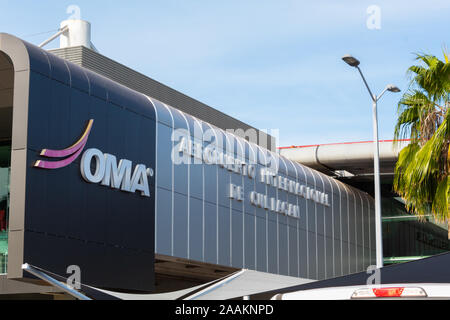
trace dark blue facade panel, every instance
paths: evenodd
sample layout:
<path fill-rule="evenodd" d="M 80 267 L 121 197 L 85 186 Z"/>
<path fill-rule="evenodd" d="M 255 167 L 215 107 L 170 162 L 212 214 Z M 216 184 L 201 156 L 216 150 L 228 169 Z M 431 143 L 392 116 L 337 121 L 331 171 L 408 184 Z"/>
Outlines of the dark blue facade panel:
<path fill-rule="evenodd" d="M 104 287 L 150 291 L 154 285 L 153 265 L 155 230 L 154 224 L 155 186 L 152 176 L 149 185 L 151 197 L 142 197 L 139 193 L 131 194 L 99 184 L 86 183 L 80 173 L 80 156 L 69 165 L 58 169 L 43 169 L 34 167 L 35 161 L 51 161 L 62 160 L 49 158 L 40 155 L 42 149 L 62 150 L 74 144 L 81 136 L 89 120 L 94 120 L 84 150 L 94 148 L 122 159 L 130 160 L 133 165 L 142 164 L 149 168 L 155 168 L 155 138 L 156 132 L 155 111 L 148 99 L 129 89 L 116 85 L 112 81 L 77 67 L 40 49 L 29 46 L 30 64 L 30 83 L 28 113 L 28 136 L 27 153 L 25 230 L 24 249 L 24 261 L 60 275 L 65 275 L 68 265 L 78 265 L 82 270 L 82 283 Z M 177 247 L 179 251 L 187 251 Z"/>

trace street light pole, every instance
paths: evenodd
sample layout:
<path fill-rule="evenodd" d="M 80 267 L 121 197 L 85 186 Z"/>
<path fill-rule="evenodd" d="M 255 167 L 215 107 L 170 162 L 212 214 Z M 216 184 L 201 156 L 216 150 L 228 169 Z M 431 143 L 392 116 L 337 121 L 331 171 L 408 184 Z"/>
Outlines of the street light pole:
<path fill-rule="evenodd" d="M 383 267 L 383 259 L 382 236 L 382 225 L 381 202 L 380 182 L 379 161 L 379 146 L 378 131 L 377 108 L 377 101 L 376 97 L 373 102 L 373 125 L 374 147 L 374 173 L 375 213 L 375 223 L 376 245 L 376 267 L 379 268 Z"/>
<path fill-rule="evenodd" d="M 380 184 L 379 154 L 378 122 L 377 117 L 377 104 L 386 91 L 395 92 L 400 92 L 400 89 L 393 85 L 389 85 L 377 96 L 373 94 L 359 66 L 360 62 L 352 56 L 347 55 L 342 58 L 349 66 L 357 68 L 369 93 L 372 100 L 373 125 L 374 147 L 374 184 L 375 206 L 375 224 L 376 246 L 376 267 L 379 268 L 383 267 L 382 231 L 381 197 Z"/>

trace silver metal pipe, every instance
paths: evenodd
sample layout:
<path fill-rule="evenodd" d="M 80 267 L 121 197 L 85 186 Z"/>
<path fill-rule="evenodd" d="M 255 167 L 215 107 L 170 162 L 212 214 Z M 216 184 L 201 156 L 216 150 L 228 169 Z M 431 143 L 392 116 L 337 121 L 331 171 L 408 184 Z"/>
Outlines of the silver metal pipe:
<path fill-rule="evenodd" d="M 26 271 L 44 281 L 52 285 L 53 286 L 58 288 L 72 296 L 80 300 L 92 300 L 92 299 L 86 296 L 57 280 L 49 276 L 43 272 L 30 265 L 26 263 L 22 265 L 22 269 Z"/>
<path fill-rule="evenodd" d="M 41 48 L 55 39 L 68 30 L 68 27 L 66 26 L 55 34 L 43 42 L 37 47 L 39 47 Z"/>

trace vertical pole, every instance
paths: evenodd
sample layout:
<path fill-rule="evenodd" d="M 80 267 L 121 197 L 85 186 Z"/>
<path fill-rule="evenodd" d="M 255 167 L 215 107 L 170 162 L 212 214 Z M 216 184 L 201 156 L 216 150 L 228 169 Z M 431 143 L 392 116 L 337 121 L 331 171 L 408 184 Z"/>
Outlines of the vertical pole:
<path fill-rule="evenodd" d="M 376 245 L 376 264 L 377 268 L 383 267 L 383 259 L 382 236 L 382 226 L 381 203 L 380 181 L 379 162 L 379 147 L 378 132 L 377 109 L 377 98 L 375 95 L 373 98 L 373 123 L 374 145 L 374 174 L 375 208 L 375 223 Z"/>

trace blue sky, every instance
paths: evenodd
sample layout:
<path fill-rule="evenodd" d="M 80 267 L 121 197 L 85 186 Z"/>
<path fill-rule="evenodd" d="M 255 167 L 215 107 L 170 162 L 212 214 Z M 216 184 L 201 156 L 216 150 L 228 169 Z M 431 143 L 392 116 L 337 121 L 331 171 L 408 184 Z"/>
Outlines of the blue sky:
<path fill-rule="evenodd" d="M 425 52 L 442 57 L 442 46 L 450 46 L 450 0 L 398 0 L 392 1 L 338 0 L 309 1 L 297 0 L 249 0 L 245 1 L 183 0 L 139 1 L 75 1 L 0 1 L 0 32 L 11 33 L 37 45 L 52 33 L 37 34 L 59 28 L 60 22 L 71 16 L 65 12 L 69 5 L 77 5 L 81 10 L 81 18 L 92 22 L 92 41 L 101 53 L 230 115 L 259 128 L 279 129 L 280 146 L 372 140 L 372 119 L 370 99 L 357 71 L 344 64 L 340 58 L 350 52 L 361 61 L 361 67 L 373 91 L 378 93 L 390 82 L 405 90 L 408 86 L 407 67 L 414 63 L 414 52 Z M 391 139 L 396 118 L 397 103 L 401 94 L 385 94 L 379 105 L 380 139 Z M 373 17 L 366 9 L 375 4 L 380 10 L 380 29 L 369 29 L 366 22 Z M 57 40 L 46 48 L 58 47 Z"/>

